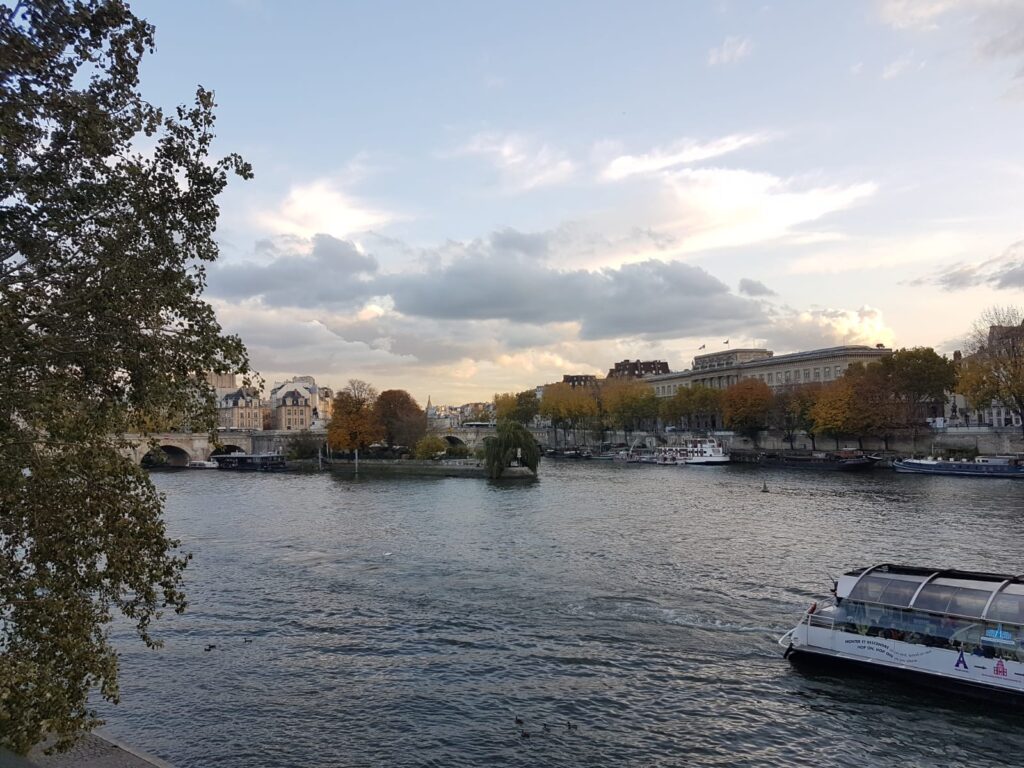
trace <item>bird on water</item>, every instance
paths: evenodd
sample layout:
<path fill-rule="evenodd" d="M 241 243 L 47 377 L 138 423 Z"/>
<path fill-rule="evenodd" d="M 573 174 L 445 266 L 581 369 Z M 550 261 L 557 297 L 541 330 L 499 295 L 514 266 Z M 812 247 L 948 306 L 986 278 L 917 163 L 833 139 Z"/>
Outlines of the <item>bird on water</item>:
<path fill-rule="evenodd" d="M 516 725 L 523 725 L 524 721 L 517 715 L 516 714 L 514 721 Z"/>

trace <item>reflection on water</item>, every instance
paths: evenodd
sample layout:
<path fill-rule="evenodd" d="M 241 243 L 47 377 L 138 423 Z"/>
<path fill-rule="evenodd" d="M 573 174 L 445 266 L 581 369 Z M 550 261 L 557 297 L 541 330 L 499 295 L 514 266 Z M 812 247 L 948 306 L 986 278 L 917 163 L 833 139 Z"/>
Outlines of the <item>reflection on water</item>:
<path fill-rule="evenodd" d="M 118 628 L 123 654 L 122 705 L 102 708 L 111 732 L 180 766 L 437 765 L 714 765 L 1017 764 L 1024 732 L 994 704 L 966 704 L 865 678 L 801 672 L 782 660 L 775 640 L 828 585 L 828 573 L 884 561 L 1024 573 L 1020 533 L 1024 482 L 872 474 L 854 475 L 733 467 L 689 468 L 546 462 L 536 484 L 496 484 L 464 479 L 351 479 L 322 475 L 243 475 L 200 471 L 153 476 L 167 496 L 169 530 L 196 556 L 188 575 L 189 612 L 158 623 L 165 649 L 151 653 Z M 522 738 L 516 715 L 532 735 Z"/>

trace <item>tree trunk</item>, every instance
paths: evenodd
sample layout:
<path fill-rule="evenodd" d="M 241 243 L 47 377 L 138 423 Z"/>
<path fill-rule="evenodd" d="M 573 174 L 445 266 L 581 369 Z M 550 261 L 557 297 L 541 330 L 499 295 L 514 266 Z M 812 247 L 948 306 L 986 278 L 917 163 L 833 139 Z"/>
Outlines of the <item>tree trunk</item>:
<path fill-rule="evenodd" d="M 358 474 L 359 460 L 359 451 L 358 446 L 354 452 L 354 470 L 355 474 Z"/>

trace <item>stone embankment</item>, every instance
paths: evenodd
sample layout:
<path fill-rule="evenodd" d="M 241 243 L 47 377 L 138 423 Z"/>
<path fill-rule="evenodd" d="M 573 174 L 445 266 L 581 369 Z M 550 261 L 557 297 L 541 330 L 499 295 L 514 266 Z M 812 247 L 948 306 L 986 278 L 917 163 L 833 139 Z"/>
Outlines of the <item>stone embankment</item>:
<path fill-rule="evenodd" d="M 26 757 L 19 757 L 0 747 L 0 768 L 173 768 L 170 764 L 158 758 L 153 757 L 120 742 L 102 731 L 87 734 L 65 753 L 50 755 L 45 754 L 46 743 L 38 745 Z"/>

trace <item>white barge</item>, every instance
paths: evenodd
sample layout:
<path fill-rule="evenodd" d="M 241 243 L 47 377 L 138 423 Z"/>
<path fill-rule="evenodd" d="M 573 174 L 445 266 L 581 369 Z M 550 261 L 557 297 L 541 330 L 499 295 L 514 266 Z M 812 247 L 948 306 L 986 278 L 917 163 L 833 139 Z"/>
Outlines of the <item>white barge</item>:
<path fill-rule="evenodd" d="M 833 597 L 811 605 L 795 628 L 778 640 L 787 649 L 785 655 L 797 659 L 852 663 L 927 683 L 978 691 L 1024 695 L 1024 576 L 1018 576 L 884 564 L 845 573 L 834 586 Z"/>

